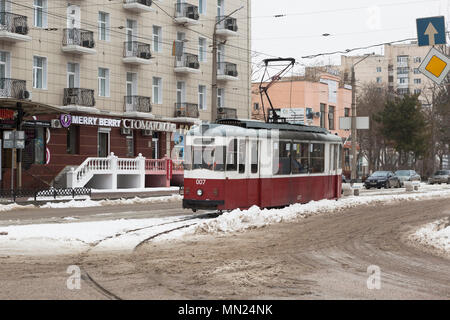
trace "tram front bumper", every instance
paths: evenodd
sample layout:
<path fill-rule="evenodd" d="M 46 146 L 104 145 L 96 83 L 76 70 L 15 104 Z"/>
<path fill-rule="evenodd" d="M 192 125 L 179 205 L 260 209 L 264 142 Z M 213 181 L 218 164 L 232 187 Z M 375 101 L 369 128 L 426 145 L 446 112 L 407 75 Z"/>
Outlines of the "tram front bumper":
<path fill-rule="evenodd" d="M 220 206 L 222 206 L 226 203 L 222 200 L 197 200 L 183 199 L 183 208 L 186 209 L 196 209 L 203 210 L 216 209 Z"/>

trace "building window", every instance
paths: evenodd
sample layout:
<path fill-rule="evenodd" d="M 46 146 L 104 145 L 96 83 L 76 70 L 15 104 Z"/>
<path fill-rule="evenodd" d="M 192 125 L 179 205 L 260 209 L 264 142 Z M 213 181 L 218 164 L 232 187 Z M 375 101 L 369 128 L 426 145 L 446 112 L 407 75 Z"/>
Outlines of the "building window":
<path fill-rule="evenodd" d="M 420 74 L 420 72 L 418 68 L 414 68 L 414 74 Z"/>
<path fill-rule="evenodd" d="M 377 76 L 376 81 L 378 84 L 382 83 L 382 77 L 378 77 Z"/>
<path fill-rule="evenodd" d="M 162 28 L 159 26 L 153 26 L 153 51 L 156 52 L 161 52 L 162 50 Z"/>
<path fill-rule="evenodd" d="M 328 115 L 329 123 L 329 130 L 335 130 L 335 117 L 334 115 L 335 111 L 335 107 L 333 106 L 329 106 L 329 111 Z"/>
<path fill-rule="evenodd" d="M 199 40 L 199 52 L 198 54 L 200 63 L 201 62 L 206 62 L 206 39 L 200 37 Z"/>
<path fill-rule="evenodd" d="M 414 80 L 414 84 L 421 84 L 421 79 L 419 78 L 415 79 Z"/>
<path fill-rule="evenodd" d="M 344 108 L 344 117 L 350 117 L 350 108 Z"/>
<path fill-rule="evenodd" d="M 217 107 L 220 108 L 224 107 L 224 89 L 222 88 L 218 88 L 217 91 Z"/>
<path fill-rule="evenodd" d="M 99 96 L 104 97 L 109 97 L 109 86 L 110 78 L 109 69 L 103 68 L 99 68 L 98 71 L 98 86 Z"/>
<path fill-rule="evenodd" d="M 409 68 L 405 67 L 399 67 L 401 68 L 397 68 L 397 74 L 409 74 Z"/>
<path fill-rule="evenodd" d="M 381 73 L 382 72 L 382 68 L 381 67 L 377 67 L 376 70 L 376 72 Z"/>
<path fill-rule="evenodd" d="M 99 36 L 99 40 L 108 41 L 110 41 L 110 31 L 109 33 L 110 27 L 110 14 L 108 13 L 103 12 L 99 12 L 98 28 L 100 29 L 98 30 Z"/>
<path fill-rule="evenodd" d="M 157 77 L 153 77 L 153 82 L 152 87 L 153 95 L 152 100 L 154 104 L 162 104 L 162 78 Z"/>
<path fill-rule="evenodd" d="M 1 52 L 0 50 L 0 79 L 7 78 L 11 77 L 10 76 L 10 56 L 8 52 Z M 0 85 L 1 85 L 0 89 L 4 89 L 4 82 L 1 82 Z"/>
<path fill-rule="evenodd" d="M 421 57 L 415 57 L 414 60 L 415 63 L 421 63 Z"/>
<path fill-rule="evenodd" d="M 33 8 L 34 14 L 34 27 L 41 28 L 46 28 L 47 26 L 47 0 L 34 0 Z"/>
<path fill-rule="evenodd" d="M 399 84 L 407 84 L 408 83 L 407 78 L 399 78 L 398 81 L 399 79 Z"/>
<path fill-rule="evenodd" d="M 133 157 L 135 156 L 134 147 L 135 143 L 134 142 L 134 131 L 131 131 L 131 134 L 126 137 L 127 155 L 127 157 Z"/>
<path fill-rule="evenodd" d="M 198 11 L 199 9 L 199 14 L 204 14 L 205 16 L 206 12 L 206 2 L 208 1 L 204 0 L 199 0 Z"/>
<path fill-rule="evenodd" d="M 79 88 L 79 64 L 77 63 L 68 63 L 67 66 L 67 88 Z"/>
<path fill-rule="evenodd" d="M 206 100 L 206 86 L 202 85 L 199 85 L 198 88 L 198 99 L 199 109 L 201 110 L 205 110 L 207 109 Z"/>
<path fill-rule="evenodd" d="M 75 126 L 71 125 L 67 130 L 67 142 L 66 146 L 67 154 L 79 154 L 79 126 Z"/>
<path fill-rule="evenodd" d="M 325 128 L 326 120 L 325 121 L 326 117 L 326 105 L 321 103 L 320 106 L 320 127 Z"/>
<path fill-rule="evenodd" d="M 43 57 L 34 56 L 33 59 L 33 88 L 38 89 L 46 89 L 47 85 L 47 58 Z"/>
<path fill-rule="evenodd" d="M 259 110 L 259 103 L 254 103 L 254 110 L 257 111 Z"/>
<path fill-rule="evenodd" d="M 397 63 L 408 63 L 408 56 L 397 56 Z"/>
<path fill-rule="evenodd" d="M 421 89 L 414 89 L 414 94 L 416 95 L 420 95 L 421 93 Z"/>

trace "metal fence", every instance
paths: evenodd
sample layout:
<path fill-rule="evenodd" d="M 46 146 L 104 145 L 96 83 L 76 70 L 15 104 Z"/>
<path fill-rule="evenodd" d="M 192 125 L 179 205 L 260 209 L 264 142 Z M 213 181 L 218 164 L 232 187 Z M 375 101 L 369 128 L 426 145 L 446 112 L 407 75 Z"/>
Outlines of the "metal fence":
<path fill-rule="evenodd" d="M 148 6 L 151 6 L 152 4 L 152 0 L 124 0 L 122 1 L 126 4 L 129 4 L 136 3 Z"/>
<path fill-rule="evenodd" d="M 232 18 L 232 17 L 225 18 L 225 16 L 218 16 L 216 19 L 217 23 L 218 21 L 217 28 L 219 29 L 228 30 L 236 32 L 238 31 L 237 20 L 236 18 Z"/>
<path fill-rule="evenodd" d="M 177 3 L 175 7 L 175 17 L 178 18 L 184 17 L 195 20 L 199 20 L 199 13 L 198 6 L 193 5 L 186 3 Z"/>
<path fill-rule="evenodd" d="M 25 80 L 21 80 L 6 78 L 0 78 L 0 97 L 3 98 L 8 98 L 23 99 L 24 97 L 24 93 L 26 90 L 26 82 Z"/>
<path fill-rule="evenodd" d="M 78 88 L 65 88 L 64 91 L 63 104 L 64 106 L 73 105 L 77 105 L 90 107 L 94 107 L 95 105 L 94 90 L 90 89 Z"/>
<path fill-rule="evenodd" d="M 150 44 L 148 44 L 136 41 L 127 41 L 129 42 L 124 42 L 124 47 L 123 56 L 126 58 L 131 57 L 135 57 L 148 60 L 152 57 L 151 53 Z"/>
<path fill-rule="evenodd" d="M 125 102 L 124 111 L 127 112 L 145 112 L 150 113 L 152 110 L 151 99 L 150 97 L 138 96 L 125 96 L 124 98 Z"/>
<path fill-rule="evenodd" d="M 199 109 L 198 104 L 186 103 L 175 103 L 175 116 L 177 117 L 181 117 L 198 118 L 199 116 Z"/>
<path fill-rule="evenodd" d="M 75 45 L 80 46 L 91 49 L 95 47 L 94 35 L 92 31 L 74 28 L 68 29 L 64 29 L 63 38 L 63 44 L 64 46 L 71 45 Z"/>
<path fill-rule="evenodd" d="M 238 76 L 237 65 L 233 63 L 225 62 L 222 62 L 218 63 L 218 75 L 224 75 L 228 76 L 237 77 Z"/>
<path fill-rule="evenodd" d="M 0 12 L 0 30 L 23 35 L 27 35 L 29 31 L 28 25 L 27 22 L 27 17 L 25 16 L 15 14 L 7 12 Z"/>
<path fill-rule="evenodd" d="M 29 201 L 30 198 L 33 198 L 35 202 L 41 197 L 57 199 L 59 197 L 70 197 L 74 198 L 77 196 L 88 196 L 90 197 L 92 193 L 90 188 L 68 188 L 66 189 L 50 189 L 46 190 L 38 189 L 10 189 L 4 190 L 0 189 L 0 199 L 12 199 L 14 203 L 19 199 L 27 199 L 24 201 Z"/>

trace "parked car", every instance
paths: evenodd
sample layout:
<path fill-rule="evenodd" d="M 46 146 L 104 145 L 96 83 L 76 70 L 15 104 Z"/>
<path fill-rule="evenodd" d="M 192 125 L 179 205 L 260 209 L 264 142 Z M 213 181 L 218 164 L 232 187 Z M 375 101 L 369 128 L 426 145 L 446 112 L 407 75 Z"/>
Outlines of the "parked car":
<path fill-rule="evenodd" d="M 403 186 L 405 181 L 421 181 L 421 178 L 419 174 L 418 174 L 413 170 L 399 170 L 395 172 L 395 174 L 399 179 L 402 186 Z"/>
<path fill-rule="evenodd" d="M 450 170 L 438 170 L 428 179 L 428 183 L 431 184 L 432 184 L 439 183 L 437 184 L 446 183 L 450 183 Z"/>
<path fill-rule="evenodd" d="M 402 185 L 399 179 L 393 172 L 389 171 L 378 171 L 376 172 L 375 172 L 365 180 L 364 184 L 366 188 L 366 189 L 375 188 L 383 188 L 381 187 L 388 188 L 394 187 L 398 188 Z"/>

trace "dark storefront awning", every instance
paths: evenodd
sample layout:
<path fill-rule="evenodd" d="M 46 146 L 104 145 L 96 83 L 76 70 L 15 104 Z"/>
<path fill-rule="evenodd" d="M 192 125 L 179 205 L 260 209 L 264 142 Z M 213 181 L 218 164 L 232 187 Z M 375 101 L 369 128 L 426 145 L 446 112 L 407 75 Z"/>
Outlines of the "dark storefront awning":
<path fill-rule="evenodd" d="M 0 98 L 0 108 L 5 108 L 13 110 L 19 110 L 21 107 L 24 113 L 23 116 L 25 117 L 37 115 L 50 114 L 58 114 L 62 112 L 60 108 L 36 102 L 24 100 L 7 98 Z"/>

